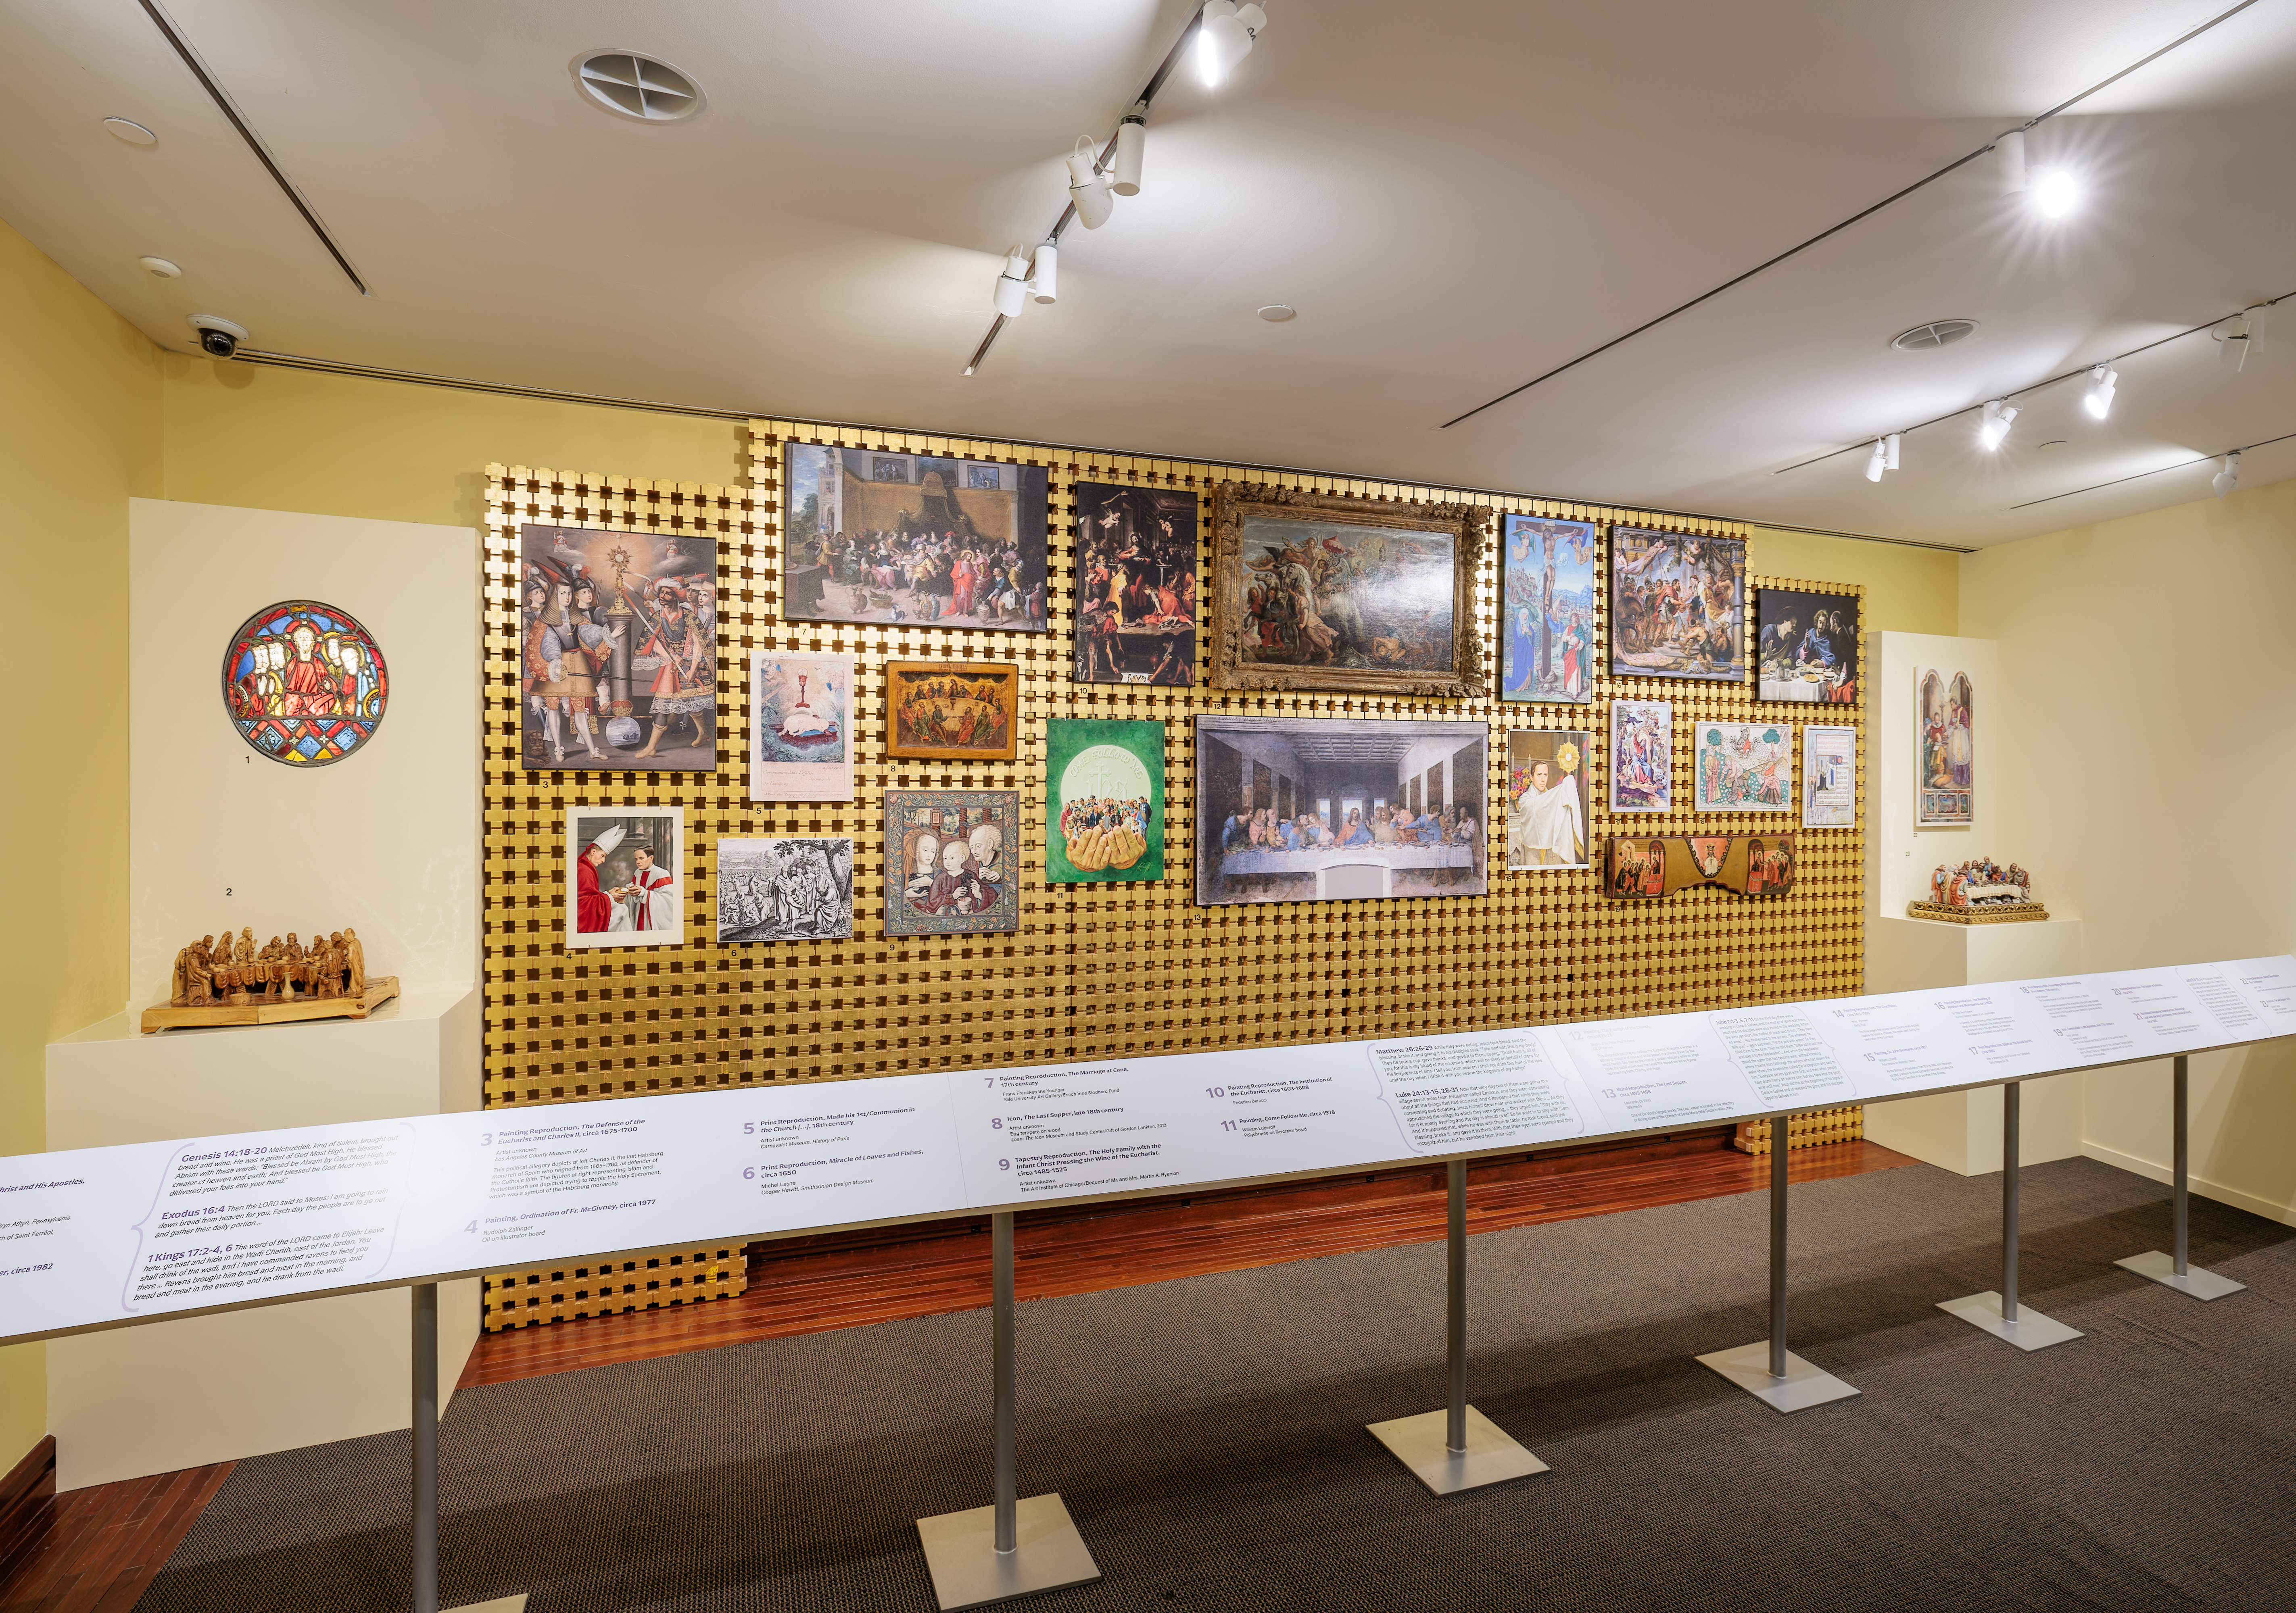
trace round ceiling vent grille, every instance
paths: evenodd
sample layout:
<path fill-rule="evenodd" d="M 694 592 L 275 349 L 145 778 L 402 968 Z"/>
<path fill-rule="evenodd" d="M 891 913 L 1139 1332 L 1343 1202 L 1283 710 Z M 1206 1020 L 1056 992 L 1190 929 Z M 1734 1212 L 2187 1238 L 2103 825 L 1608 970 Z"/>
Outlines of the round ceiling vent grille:
<path fill-rule="evenodd" d="M 671 121 L 688 118 L 701 108 L 704 99 L 700 86 L 685 72 L 651 58 L 626 52 L 594 52 L 579 55 L 569 65 L 575 79 L 588 99 L 611 112 L 644 122 Z"/>
<path fill-rule="evenodd" d="M 1977 330 L 1978 321 L 1956 318 L 1934 321 L 1904 331 L 1892 339 L 1890 345 L 1900 351 L 1923 351 L 1944 347 L 1965 339 Z"/>

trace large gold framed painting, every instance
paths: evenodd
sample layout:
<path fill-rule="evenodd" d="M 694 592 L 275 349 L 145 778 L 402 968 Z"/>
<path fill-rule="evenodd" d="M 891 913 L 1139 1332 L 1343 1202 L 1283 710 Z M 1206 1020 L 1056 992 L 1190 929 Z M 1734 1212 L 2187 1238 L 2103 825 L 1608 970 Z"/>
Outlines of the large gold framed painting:
<path fill-rule="evenodd" d="M 1226 480 L 1214 487 L 1215 684 L 1225 688 L 1363 692 L 1473 699 L 1486 691 L 1472 593 L 1492 512 L 1481 506 L 1349 497 L 1298 488 Z"/>
<path fill-rule="evenodd" d="M 1197 902 L 1207 905 L 1423 897 L 1480 896 L 1487 893 L 1485 787 L 1488 730 L 1480 723 L 1406 720 L 1275 718 L 1201 715 L 1196 718 Z"/>

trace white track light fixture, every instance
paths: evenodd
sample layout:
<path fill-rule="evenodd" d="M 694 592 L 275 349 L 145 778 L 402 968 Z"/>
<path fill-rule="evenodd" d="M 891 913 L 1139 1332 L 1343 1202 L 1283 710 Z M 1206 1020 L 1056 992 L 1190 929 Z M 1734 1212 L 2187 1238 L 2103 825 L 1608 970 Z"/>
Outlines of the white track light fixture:
<path fill-rule="evenodd" d="M 1028 286 L 1030 293 L 1038 304 L 1050 305 L 1057 301 L 1058 249 L 1055 242 L 1049 238 L 1037 247 Z"/>
<path fill-rule="evenodd" d="M 1113 198 L 1107 182 L 1100 171 L 1089 137 L 1079 137 L 1067 160 L 1071 177 L 1069 193 L 1078 221 L 1088 230 L 1100 228 L 1112 214 Z"/>
<path fill-rule="evenodd" d="M 2233 451 L 2224 455 L 2223 467 L 2212 479 L 2211 486 L 2216 495 L 2220 500 L 2237 487 L 2242 454 L 2240 451 Z"/>
<path fill-rule="evenodd" d="M 1202 9 L 1197 47 L 1198 68 L 1206 87 L 1217 87 L 1251 51 L 1256 37 L 1267 26 L 1266 12 L 1257 0 L 1249 0 L 1240 7 L 1232 0 L 1209 0 Z"/>
<path fill-rule="evenodd" d="M 2093 368 L 2083 406 L 2092 417 L 2102 421 L 2109 414 L 2117 389 L 2118 372 L 2109 364 L 2098 364 Z"/>
<path fill-rule="evenodd" d="M 1015 247 L 1008 255 L 995 287 L 994 304 L 996 313 L 1009 320 L 1019 317 L 1027 305 L 1029 288 L 1026 281 L 1029 272 L 1028 255 L 1023 249 Z"/>
<path fill-rule="evenodd" d="M 1893 471 L 1900 469 L 1901 433 L 1890 433 L 1883 438 L 1887 452 L 1886 469 Z"/>
<path fill-rule="evenodd" d="M 2256 307 L 2221 323 L 2211 330 L 2212 338 L 2219 344 L 2218 354 L 2221 364 L 2243 371 L 2248 359 L 2262 350 L 2264 307 Z"/>
<path fill-rule="evenodd" d="M 1139 193 L 1144 148 L 1144 121 L 1147 110 L 1146 102 L 1136 102 L 1121 121 L 1117 131 L 1112 189 L 1116 195 L 1128 197 Z"/>
<path fill-rule="evenodd" d="M 1999 398 L 1985 403 L 1979 436 L 1982 446 L 1988 450 L 1997 450 L 2007 435 L 2014 420 L 2021 411 Z"/>
<path fill-rule="evenodd" d="M 2028 186 L 2024 132 L 2017 129 L 1998 136 L 1995 145 L 2000 194 L 2012 195 L 2024 192 Z"/>
<path fill-rule="evenodd" d="M 1899 468 L 1902 433 L 1890 433 L 1874 440 L 1865 471 L 1866 479 L 1873 483 L 1882 480 L 1885 471 L 1894 471 Z"/>

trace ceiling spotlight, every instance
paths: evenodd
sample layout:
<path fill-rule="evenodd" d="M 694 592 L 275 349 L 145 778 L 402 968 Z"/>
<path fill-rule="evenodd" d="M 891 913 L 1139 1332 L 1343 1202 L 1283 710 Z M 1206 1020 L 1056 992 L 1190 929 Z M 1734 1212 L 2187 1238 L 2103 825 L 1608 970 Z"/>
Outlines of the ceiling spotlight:
<path fill-rule="evenodd" d="M 2080 194 L 2079 184 L 2070 173 L 2062 168 L 2051 168 L 2038 175 L 2032 188 L 2036 204 L 2044 216 L 2052 219 L 2064 217 L 2072 210 L 2079 200 Z"/>
<path fill-rule="evenodd" d="M 994 289 L 994 307 L 998 314 L 1007 319 L 1018 318 L 1026 307 L 1029 290 L 1027 280 L 1029 271 L 1028 258 L 1024 249 L 1016 247 L 1009 252 Z"/>
<path fill-rule="evenodd" d="M 1874 441 L 1865 469 L 1865 478 L 1870 482 L 1878 482 L 1882 480 L 1887 466 L 1888 450 L 1885 441 L 1878 437 Z"/>
<path fill-rule="evenodd" d="M 1988 450 L 1997 449 L 2008 432 L 2020 410 L 2000 399 L 1988 400 L 1984 405 L 1980 437 L 1982 446 Z"/>
<path fill-rule="evenodd" d="M 1037 303 L 1049 305 L 1057 301 L 1058 249 L 1055 242 L 1049 238 L 1037 248 L 1028 284 L 1029 291 Z"/>
<path fill-rule="evenodd" d="M 1250 53 L 1258 36 L 1267 26 L 1264 8 L 1254 0 L 1239 7 L 1233 0 L 1208 0 L 1202 10 L 1197 45 L 1198 67 L 1205 86 L 1216 88 Z"/>
<path fill-rule="evenodd" d="M 2098 364 L 2093 368 L 2083 405 L 2089 414 L 2099 420 L 2106 418 L 2112 406 L 2117 387 L 2118 371 L 2108 364 Z"/>
<path fill-rule="evenodd" d="M 1080 136 L 1067 160 L 1071 177 L 1069 193 L 1078 220 L 1087 230 L 1099 228 L 1112 215 L 1113 197 L 1095 157 L 1089 138 Z"/>
<path fill-rule="evenodd" d="M 1144 146 L 1144 121 L 1148 104 L 1144 101 L 1136 103 L 1120 122 L 1117 133 L 1112 189 L 1117 195 L 1128 197 L 1139 193 Z"/>
<path fill-rule="evenodd" d="M 2025 155 L 2025 137 L 2022 129 L 2004 134 L 1996 140 L 1995 146 L 2000 192 L 2005 195 L 2015 194 L 2027 189 L 2028 180 Z"/>
<path fill-rule="evenodd" d="M 2219 359 L 2221 363 L 2236 370 L 2243 369 L 2248 358 L 2260 351 L 2262 347 L 2264 307 L 2258 306 L 2223 322 L 2211 330 L 2211 336 L 2219 345 Z"/>
<path fill-rule="evenodd" d="M 2233 451 L 2224 455 L 2223 467 L 2210 482 L 2217 496 L 2221 499 L 2237 487 L 2242 454 L 2240 451 Z"/>

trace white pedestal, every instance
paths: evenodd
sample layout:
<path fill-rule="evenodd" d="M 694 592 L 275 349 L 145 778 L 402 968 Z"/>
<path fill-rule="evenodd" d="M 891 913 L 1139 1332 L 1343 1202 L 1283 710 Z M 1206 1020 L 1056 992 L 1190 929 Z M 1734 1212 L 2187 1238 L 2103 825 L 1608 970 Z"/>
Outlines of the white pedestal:
<path fill-rule="evenodd" d="M 404 1289 L 299 1302 L 53 1340 L 47 1346 L 50 1429 L 57 1437 L 59 1489 L 70 1489 L 410 1426 L 409 1297 Z M 62 1150 L 477 1109 L 481 1090 L 480 998 L 460 987 L 411 990 L 367 1020 L 137 1033 L 124 1014 L 81 1030 L 46 1050 L 47 1148 Z M 441 1410 L 476 1340 L 479 1323 L 478 1280 L 467 1279 L 440 1286 Z"/>
<path fill-rule="evenodd" d="M 2082 964 L 2082 923 L 2071 919 L 1972 927 L 1884 914 L 1868 919 L 1866 991 L 1871 995 L 1958 987 L 2079 972 Z M 2002 1096 L 1997 1086 L 1889 1101 L 1866 1101 L 1864 1135 L 1874 1142 L 1964 1175 L 1988 1175 L 2003 1168 Z M 2023 1082 L 2020 1163 L 2035 1164 L 2081 1154 L 2082 1074 Z"/>

